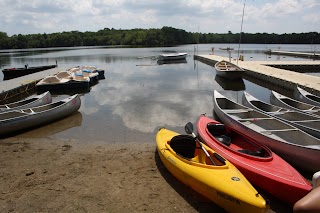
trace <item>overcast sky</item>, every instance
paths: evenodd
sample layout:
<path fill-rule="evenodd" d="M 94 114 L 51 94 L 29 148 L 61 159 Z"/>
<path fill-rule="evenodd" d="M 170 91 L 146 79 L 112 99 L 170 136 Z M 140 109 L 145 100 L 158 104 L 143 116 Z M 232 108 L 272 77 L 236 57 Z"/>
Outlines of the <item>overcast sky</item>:
<path fill-rule="evenodd" d="M 10 36 L 14 34 L 21 34 L 48 33 L 77 30 L 82 32 L 89 31 L 95 32 L 104 28 L 127 29 L 142 28 L 146 29 L 153 28 L 161 28 L 164 26 L 168 26 L 185 30 L 189 32 L 216 33 L 226 33 L 230 31 L 233 33 L 240 33 L 241 21 L 244 0 L 125 0 L 8 0 L 0 0 L 0 31 L 7 33 Z M 320 32 L 320 0 L 246 0 L 243 27 L 243 32 L 250 33 L 273 33 L 280 34 L 285 33 Z"/>

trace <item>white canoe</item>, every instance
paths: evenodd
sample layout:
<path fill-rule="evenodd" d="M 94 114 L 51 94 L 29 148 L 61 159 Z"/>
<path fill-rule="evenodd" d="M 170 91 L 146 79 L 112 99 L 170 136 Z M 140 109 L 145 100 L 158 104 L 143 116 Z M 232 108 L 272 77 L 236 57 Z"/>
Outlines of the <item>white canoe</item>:
<path fill-rule="evenodd" d="M 61 119 L 75 112 L 80 108 L 81 102 L 80 98 L 78 94 L 76 94 L 65 99 L 55 102 L 31 108 L 18 110 L 7 112 L 0 113 L 0 135 L 4 135 L 22 130 L 33 127 L 39 126 L 43 124 L 51 122 L 55 120 Z"/>
<path fill-rule="evenodd" d="M 168 53 L 166 54 L 162 54 L 158 56 L 158 60 L 179 60 L 186 59 L 187 53 Z"/>
<path fill-rule="evenodd" d="M 2 112 L 6 112 L 15 110 L 29 108 L 46 104 L 51 103 L 52 99 L 51 93 L 48 91 L 33 97 L 27 98 L 27 99 L 11 103 L 0 105 L 0 113 Z"/>

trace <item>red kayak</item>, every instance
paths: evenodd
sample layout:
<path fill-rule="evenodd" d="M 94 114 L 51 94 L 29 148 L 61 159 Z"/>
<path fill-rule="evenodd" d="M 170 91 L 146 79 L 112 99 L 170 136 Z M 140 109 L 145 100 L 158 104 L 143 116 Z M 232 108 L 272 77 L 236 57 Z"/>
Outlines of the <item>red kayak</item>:
<path fill-rule="evenodd" d="M 252 184 L 257 186 L 283 201 L 293 205 L 303 197 L 307 195 L 312 188 L 311 184 L 294 168 L 290 164 L 274 153 L 266 146 L 229 127 L 224 125 L 217 121 L 201 115 L 197 123 L 197 128 L 199 136 L 202 141 L 236 166 Z"/>

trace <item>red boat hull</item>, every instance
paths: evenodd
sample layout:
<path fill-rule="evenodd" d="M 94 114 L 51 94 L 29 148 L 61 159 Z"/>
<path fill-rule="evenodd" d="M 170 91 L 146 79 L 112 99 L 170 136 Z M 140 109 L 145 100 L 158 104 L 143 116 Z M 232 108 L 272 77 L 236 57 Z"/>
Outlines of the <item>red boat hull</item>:
<path fill-rule="evenodd" d="M 226 132 L 231 138 L 231 144 L 228 146 L 218 141 L 209 131 L 207 127 L 208 124 L 220 124 L 219 122 L 203 115 L 201 115 L 197 123 L 197 128 L 199 136 L 202 141 L 236 166 L 246 177 L 252 184 L 266 191 L 272 195 L 285 202 L 293 205 L 303 197 L 307 195 L 312 188 L 311 184 L 294 168 L 288 163 L 265 146 L 251 139 L 239 132 L 226 126 Z M 262 156 L 255 156 L 238 152 L 244 148 L 249 149 L 264 149 L 266 153 Z"/>

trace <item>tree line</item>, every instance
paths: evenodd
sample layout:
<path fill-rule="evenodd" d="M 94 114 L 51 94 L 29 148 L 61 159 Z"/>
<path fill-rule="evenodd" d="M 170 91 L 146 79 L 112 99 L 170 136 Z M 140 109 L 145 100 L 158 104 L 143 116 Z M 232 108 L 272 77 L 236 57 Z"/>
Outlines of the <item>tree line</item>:
<path fill-rule="evenodd" d="M 0 49 L 15 49 L 38 48 L 63 47 L 88 46 L 126 45 L 146 47 L 159 46 L 172 46 L 185 44 L 208 43 L 239 43 L 240 33 L 233 33 L 230 31 L 227 33 L 196 33 L 170 27 L 164 27 L 160 29 L 131 29 L 127 30 L 119 29 L 113 29 L 105 28 L 96 32 L 80 32 L 78 31 L 62 32 L 47 34 L 30 34 L 24 35 L 20 34 L 11 36 L 8 36 L 7 33 L 0 31 Z M 259 33 L 241 33 L 241 43 L 272 44 L 320 44 L 320 33 L 316 32 L 310 32 L 306 33 L 277 34 Z"/>

